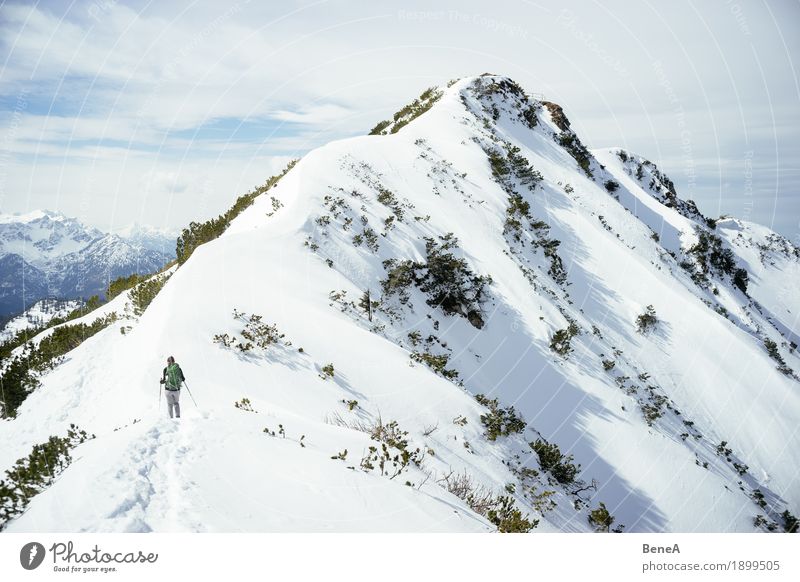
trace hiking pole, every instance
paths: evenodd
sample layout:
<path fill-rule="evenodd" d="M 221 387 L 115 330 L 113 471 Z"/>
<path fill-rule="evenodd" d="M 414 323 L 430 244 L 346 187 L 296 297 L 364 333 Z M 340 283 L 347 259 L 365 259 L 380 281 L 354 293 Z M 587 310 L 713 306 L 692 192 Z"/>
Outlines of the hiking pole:
<path fill-rule="evenodd" d="M 198 407 L 196 402 L 190 390 L 188 385 L 184 379 L 183 384 L 186 386 L 187 390 L 187 391 L 192 399 L 194 404 L 195 404 L 196 408 Z"/>
<path fill-rule="evenodd" d="M 159 388 L 159 394 L 158 409 L 160 413 L 160 405 L 162 389 L 162 385 L 160 383 Z"/>

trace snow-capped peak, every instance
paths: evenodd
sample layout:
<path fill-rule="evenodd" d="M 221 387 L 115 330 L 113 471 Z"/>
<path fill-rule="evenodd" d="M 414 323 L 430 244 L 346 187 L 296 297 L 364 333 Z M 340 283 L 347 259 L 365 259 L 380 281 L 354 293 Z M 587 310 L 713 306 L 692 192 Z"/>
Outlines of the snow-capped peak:
<path fill-rule="evenodd" d="M 50 210 L 37 210 L 25 214 L 3 215 L 0 219 L 0 317 L 24 311 L 40 299 L 51 297 L 62 299 L 86 298 L 95 294 L 102 295 L 109 281 L 121 275 L 153 272 L 161 267 L 174 256 L 175 239 L 157 230 L 140 227 L 130 230 L 130 238 L 105 233 L 78 220 Z"/>

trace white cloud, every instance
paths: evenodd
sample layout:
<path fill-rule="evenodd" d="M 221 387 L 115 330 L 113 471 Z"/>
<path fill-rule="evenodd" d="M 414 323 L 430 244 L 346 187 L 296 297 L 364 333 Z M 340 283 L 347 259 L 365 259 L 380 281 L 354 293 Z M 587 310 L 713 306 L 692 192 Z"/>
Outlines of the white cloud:
<path fill-rule="evenodd" d="M 300 111 L 277 111 L 270 117 L 283 121 L 308 124 L 327 124 L 341 119 L 351 114 L 349 109 L 337 105 L 329 104 L 324 105 L 307 107 Z"/>
<path fill-rule="evenodd" d="M 7 104 L 0 121 L 7 121 L 0 143 L 30 178 L 26 192 L 47 198 L 47 178 L 29 164 L 91 163 L 126 176 L 120 187 L 132 198 L 148 169 L 143 162 L 166 167 L 220 158 L 234 179 L 237 155 L 243 176 L 255 157 L 298 153 L 321 142 L 368 129 L 430 86 L 454 77 L 490 71 L 510 75 L 526 87 L 562 104 L 586 142 L 598 147 L 621 144 L 654 159 L 681 159 L 680 140 L 675 140 L 675 101 L 688 111 L 695 157 L 735 159 L 748 147 L 775 161 L 796 155 L 800 121 L 800 91 L 794 62 L 800 49 L 800 29 L 791 25 L 800 15 L 796 2 L 772 7 L 778 25 L 763 5 L 740 2 L 740 14 L 732 15 L 729 5 L 691 3 L 603 5 L 569 1 L 552 9 L 524 1 L 491 5 L 475 1 L 444 1 L 432 13 L 428 2 L 412 0 L 401 7 L 389 1 L 357 3 L 334 0 L 285 4 L 248 2 L 147 3 L 140 8 L 109 0 L 86 0 L 68 5 L 0 6 L 0 45 L 5 56 L 0 74 L 0 94 Z M 265 136 L 233 134 L 221 137 L 198 130 L 226 120 L 263 122 Z M 66 198 L 81 190 L 80 175 L 62 167 L 59 188 Z M 10 130 L 15 98 L 25 93 L 29 105 L 15 116 Z M 188 202 L 174 211 L 193 219 L 194 208 Z M 13 177 L 2 177 L 7 201 Z M 138 168 L 143 174 L 130 177 L 130 168 Z"/>

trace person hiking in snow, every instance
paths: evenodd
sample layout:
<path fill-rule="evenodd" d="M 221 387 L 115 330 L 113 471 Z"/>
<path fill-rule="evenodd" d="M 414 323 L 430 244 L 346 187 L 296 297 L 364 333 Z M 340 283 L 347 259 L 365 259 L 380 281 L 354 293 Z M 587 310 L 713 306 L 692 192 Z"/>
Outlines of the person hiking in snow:
<path fill-rule="evenodd" d="M 175 361 L 174 357 L 169 356 L 167 360 L 167 365 L 164 369 L 162 375 L 161 384 L 165 385 L 166 396 L 170 418 L 173 418 L 173 407 L 176 418 L 180 418 L 180 407 L 179 402 L 181 383 L 185 381 L 184 375 L 180 367 Z"/>

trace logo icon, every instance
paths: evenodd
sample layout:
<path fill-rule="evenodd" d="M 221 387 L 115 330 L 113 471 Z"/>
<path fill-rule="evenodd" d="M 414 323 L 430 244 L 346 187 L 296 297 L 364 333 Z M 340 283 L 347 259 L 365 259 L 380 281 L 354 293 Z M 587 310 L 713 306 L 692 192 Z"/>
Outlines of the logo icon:
<path fill-rule="evenodd" d="M 44 546 L 37 542 L 29 542 L 23 546 L 20 552 L 20 562 L 23 568 L 27 570 L 33 570 L 40 566 L 44 559 L 46 554 Z"/>

